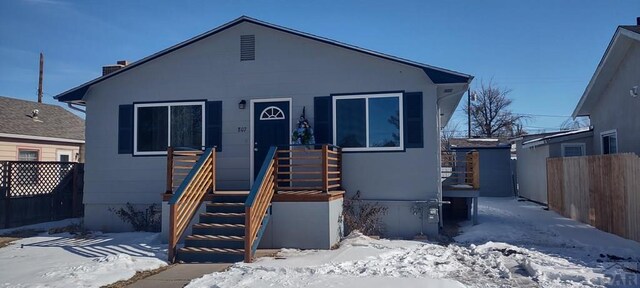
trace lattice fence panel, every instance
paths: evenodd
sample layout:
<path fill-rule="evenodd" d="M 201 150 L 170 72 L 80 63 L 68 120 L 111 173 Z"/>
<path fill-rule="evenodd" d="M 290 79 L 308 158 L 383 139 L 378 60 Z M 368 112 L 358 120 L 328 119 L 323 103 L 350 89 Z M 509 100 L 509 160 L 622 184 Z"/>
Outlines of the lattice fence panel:
<path fill-rule="evenodd" d="M 9 197 L 24 197 L 48 194 L 53 193 L 58 186 L 67 178 L 72 177 L 71 173 L 75 163 L 47 162 L 26 162 L 5 162 L 5 170 L 6 176 L 4 181 L 9 187 Z"/>

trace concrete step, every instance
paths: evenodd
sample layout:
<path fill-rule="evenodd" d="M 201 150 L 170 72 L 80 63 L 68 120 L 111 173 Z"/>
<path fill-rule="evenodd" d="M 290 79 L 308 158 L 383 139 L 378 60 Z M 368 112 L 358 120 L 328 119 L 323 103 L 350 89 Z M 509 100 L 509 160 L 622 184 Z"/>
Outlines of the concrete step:
<path fill-rule="evenodd" d="M 191 235 L 186 237 L 185 242 L 185 247 L 196 247 L 217 248 L 221 248 L 244 249 L 244 236 L 211 235 L 201 235 L 197 234 L 195 235 Z"/>
<path fill-rule="evenodd" d="M 243 261 L 244 257 L 244 249 L 220 248 L 192 247 L 179 248 L 177 255 L 177 260 L 181 262 L 194 263 L 230 263 Z"/>
<path fill-rule="evenodd" d="M 216 212 L 237 213 L 244 213 L 245 209 L 244 202 L 215 202 L 213 203 L 207 203 L 206 208 L 206 212 Z"/>
<path fill-rule="evenodd" d="M 245 213 L 234 213 L 216 212 L 212 213 L 208 212 L 206 213 L 200 213 L 199 223 L 209 223 L 232 224 L 245 224 Z"/>
<path fill-rule="evenodd" d="M 244 203 L 249 193 L 249 191 L 216 191 L 212 200 L 210 201 L 213 203 Z"/>
<path fill-rule="evenodd" d="M 237 236 L 244 236 L 245 228 L 245 224 L 215 223 L 197 223 L 192 226 L 192 233 L 195 235 L 214 235 Z"/>

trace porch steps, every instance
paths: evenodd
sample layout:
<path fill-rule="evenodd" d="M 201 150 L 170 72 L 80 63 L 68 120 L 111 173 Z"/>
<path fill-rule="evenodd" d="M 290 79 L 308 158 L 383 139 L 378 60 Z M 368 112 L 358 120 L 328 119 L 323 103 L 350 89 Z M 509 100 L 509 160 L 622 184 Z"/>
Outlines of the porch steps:
<path fill-rule="evenodd" d="M 177 258 L 178 262 L 195 263 L 228 263 L 241 261 L 244 259 L 245 209 L 244 203 L 249 192 L 241 191 L 216 193 L 211 202 L 206 204 L 206 212 L 199 214 L 199 223 L 192 225 L 192 234 L 185 238 L 185 244 L 183 248 L 178 249 Z"/>

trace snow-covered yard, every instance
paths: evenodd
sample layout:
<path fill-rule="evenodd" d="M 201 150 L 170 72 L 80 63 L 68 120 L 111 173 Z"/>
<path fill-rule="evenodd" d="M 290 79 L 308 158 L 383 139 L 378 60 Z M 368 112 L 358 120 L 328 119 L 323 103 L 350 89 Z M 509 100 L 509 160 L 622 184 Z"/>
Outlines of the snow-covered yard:
<path fill-rule="evenodd" d="M 455 243 L 445 246 L 426 242 L 393 240 L 375 240 L 359 234 L 352 234 L 343 241 L 339 249 L 328 251 L 304 251 L 283 249 L 274 258 L 263 258 L 251 264 L 237 263 L 226 272 L 214 273 L 192 281 L 188 287 L 397 287 L 600 287 L 616 284 L 640 285 L 640 274 L 634 273 L 640 261 L 640 243 L 627 240 L 560 216 L 535 204 L 502 198 L 482 198 L 480 202 L 480 224 L 476 226 L 464 226 Z"/>
<path fill-rule="evenodd" d="M 303 251 L 283 248 L 276 257 L 262 258 L 251 264 L 237 263 L 224 272 L 210 274 L 192 281 L 189 287 L 406 287 L 602 287 L 611 284 L 626 284 L 630 287 L 640 286 L 640 243 L 627 240 L 560 216 L 535 204 L 504 198 L 480 198 L 480 225 L 464 224 L 454 243 L 447 245 L 416 241 L 374 239 L 355 233 L 346 238 L 338 249 L 327 251 Z M 93 233 L 86 237 L 77 237 L 68 233 L 44 234 L 18 240 L 0 250 L 0 287 L 97 287 L 130 278 L 138 271 L 155 269 L 166 265 L 166 245 L 160 245 L 158 233 Z M 28 227 L 43 230 L 71 224 L 67 221 Z M 0 235 L 12 231 L 0 229 Z"/>
<path fill-rule="evenodd" d="M 98 287 L 131 278 L 137 271 L 152 270 L 166 265 L 166 246 L 159 245 L 158 233 L 137 233 L 117 233 L 109 234 L 93 233 L 83 237 L 77 237 L 68 233 L 62 233 L 50 235 L 43 233 L 37 236 L 18 240 L 0 250 L 0 287 Z M 20 228 L 43 230 L 54 227 L 61 227 L 72 223 L 68 221 L 49 223 Z M 0 235 L 8 233 L 15 229 L 0 230 Z"/>

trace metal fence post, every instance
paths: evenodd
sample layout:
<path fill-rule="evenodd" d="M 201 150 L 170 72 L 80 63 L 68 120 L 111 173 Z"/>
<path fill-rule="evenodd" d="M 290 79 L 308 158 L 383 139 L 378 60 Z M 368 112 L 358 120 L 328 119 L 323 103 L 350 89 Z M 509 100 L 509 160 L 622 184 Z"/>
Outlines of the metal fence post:
<path fill-rule="evenodd" d="M 5 166 L 3 178 L 5 189 L 2 194 L 4 201 L 4 209 L 5 213 L 4 222 L 4 226 L 5 228 L 9 227 L 11 215 L 11 203 L 10 199 L 11 193 L 11 183 L 12 163 L 7 161 Z"/>
<path fill-rule="evenodd" d="M 78 187 L 77 175 L 79 163 L 74 163 L 72 167 L 73 178 L 72 179 L 72 210 L 71 217 L 77 217 L 78 215 L 78 205 L 77 201 Z"/>

